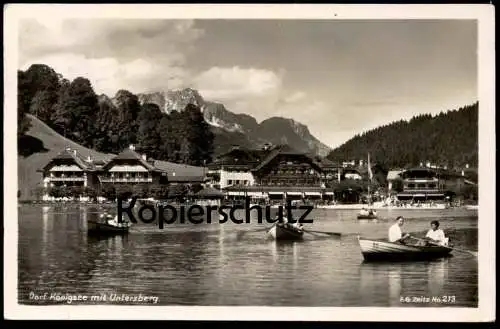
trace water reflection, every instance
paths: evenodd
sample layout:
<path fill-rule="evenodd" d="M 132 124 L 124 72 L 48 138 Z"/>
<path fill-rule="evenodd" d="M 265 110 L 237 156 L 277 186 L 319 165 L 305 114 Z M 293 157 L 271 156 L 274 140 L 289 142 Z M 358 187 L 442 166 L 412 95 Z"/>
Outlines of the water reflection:
<path fill-rule="evenodd" d="M 360 267 L 360 290 L 364 292 L 370 300 L 380 299 L 388 301 L 388 306 L 400 305 L 400 297 L 409 296 L 437 296 L 443 294 L 444 286 L 447 281 L 448 266 L 449 258 L 424 262 L 400 262 L 395 264 L 387 263 L 371 263 L 363 262 Z M 379 283 L 376 285 L 372 284 L 375 282 Z M 381 296 L 388 296 L 386 298 Z"/>
<path fill-rule="evenodd" d="M 427 268 L 428 280 L 428 290 L 431 295 L 438 296 L 442 294 L 444 283 L 448 281 L 448 270 L 449 262 L 450 258 L 444 258 L 444 259 L 436 261 L 430 263 Z"/>
<path fill-rule="evenodd" d="M 213 224 L 205 225 L 173 224 L 162 230 L 151 224 L 139 224 L 127 236 L 87 237 L 86 221 L 98 216 L 98 207 L 63 207 L 56 205 L 46 208 L 39 207 L 21 208 L 19 221 L 19 299 L 25 303 L 30 290 L 53 291 L 64 293 L 80 292 L 88 294 L 111 293 L 138 293 L 159 296 L 161 305 L 225 305 L 328 306 L 399 306 L 399 296 L 413 295 L 455 295 L 460 303 L 454 306 L 477 306 L 477 263 L 464 255 L 432 262 L 387 264 L 363 263 L 357 241 L 353 236 L 344 236 L 340 239 L 323 238 L 312 236 L 304 241 L 294 242 L 270 241 L 265 239 L 260 225 Z M 325 231 L 356 232 L 385 238 L 388 226 L 383 223 L 359 223 L 355 212 L 322 210 L 310 215 L 315 219 L 312 230 Z M 453 236 L 455 244 L 465 247 L 467 242 L 475 243 L 475 232 L 469 233 L 477 224 L 477 218 L 454 219 L 453 224 L 457 229 Z M 426 230 L 429 218 L 411 221 L 412 230 Z M 243 238 L 237 239 L 235 234 L 241 230 L 249 231 Z"/>
<path fill-rule="evenodd" d="M 270 242 L 272 249 L 272 254 L 274 262 L 278 265 L 282 262 L 288 262 L 291 258 L 294 270 L 297 268 L 298 256 L 298 244 L 301 242 L 293 241 L 278 241 L 274 240 Z"/>
<path fill-rule="evenodd" d="M 389 302 L 390 306 L 399 304 L 399 300 L 402 295 L 401 293 L 402 287 L 402 282 L 401 275 L 402 271 L 401 264 L 396 264 L 389 269 L 388 273 L 389 283 L 388 281 L 389 293 Z"/>

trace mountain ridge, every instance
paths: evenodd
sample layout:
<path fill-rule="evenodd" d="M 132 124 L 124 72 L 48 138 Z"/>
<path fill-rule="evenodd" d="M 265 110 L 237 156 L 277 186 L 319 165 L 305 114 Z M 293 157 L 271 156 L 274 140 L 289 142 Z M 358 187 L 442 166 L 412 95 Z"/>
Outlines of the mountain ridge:
<path fill-rule="evenodd" d="M 141 104 L 148 103 L 156 104 L 163 112 L 170 113 L 174 111 L 181 112 L 190 103 L 200 107 L 205 120 L 211 127 L 216 136 L 216 143 L 223 143 L 216 147 L 216 153 L 227 151 L 230 146 L 227 142 L 234 138 L 245 146 L 258 147 L 264 143 L 280 144 L 284 142 L 289 143 L 297 150 L 325 157 L 332 149 L 323 143 L 312 134 L 307 126 L 291 118 L 287 118 L 274 116 L 266 119 L 259 123 L 253 116 L 243 113 L 235 113 L 227 109 L 223 103 L 206 100 L 196 89 L 185 88 L 165 92 L 143 93 L 137 95 Z"/>

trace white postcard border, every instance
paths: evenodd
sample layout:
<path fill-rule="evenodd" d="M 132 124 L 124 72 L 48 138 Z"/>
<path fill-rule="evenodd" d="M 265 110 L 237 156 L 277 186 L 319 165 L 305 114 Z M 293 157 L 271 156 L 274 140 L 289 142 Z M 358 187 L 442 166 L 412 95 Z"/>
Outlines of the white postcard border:
<path fill-rule="evenodd" d="M 496 318 L 495 273 L 495 167 L 495 78 L 494 5 L 332 5 L 326 4 L 214 5 L 123 5 L 14 4 L 4 6 L 4 98 L 4 291 L 5 319 L 88 319 L 235 320 L 346 321 L 398 321 L 467 322 L 490 321 Z M 18 247 L 17 242 L 17 143 L 16 139 L 17 121 L 16 111 L 17 103 L 17 54 L 18 20 L 23 17 L 35 16 L 50 19 L 54 17 L 83 18 L 132 18 L 211 19 L 215 18 L 248 19 L 262 18 L 273 19 L 472 19 L 478 19 L 478 93 L 480 102 L 479 121 L 479 251 L 479 308 L 415 308 L 315 307 L 229 307 L 109 306 L 105 305 L 91 306 L 82 305 L 72 306 L 25 306 L 17 304 Z"/>

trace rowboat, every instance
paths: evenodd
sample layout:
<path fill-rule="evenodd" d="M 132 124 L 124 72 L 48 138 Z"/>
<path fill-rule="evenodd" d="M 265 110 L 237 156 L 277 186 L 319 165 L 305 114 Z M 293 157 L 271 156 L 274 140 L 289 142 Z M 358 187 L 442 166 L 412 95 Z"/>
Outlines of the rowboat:
<path fill-rule="evenodd" d="M 106 216 L 101 216 L 101 220 L 88 220 L 87 230 L 89 235 L 108 235 L 123 234 L 127 234 L 131 225 L 130 221 L 126 221 L 119 223 L 116 217 L 112 219 Z"/>
<path fill-rule="evenodd" d="M 286 223 L 277 223 L 268 230 L 267 234 L 276 240 L 302 240 L 304 232 L 302 229 L 295 227 L 290 224 Z"/>
<path fill-rule="evenodd" d="M 365 239 L 358 237 L 358 241 L 365 261 L 395 261 L 418 260 L 429 260 L 448 256 L 453 249 L 449 247 L 433 245 L 434 246 L 422 246 L 406 244 L 392 243 L 382 239 L 378 240 Z"/>
<path fill-rule="evenodd" d="M 357 218 L 358 219 L 377 219 L 377 212 L 370 208 L 370 210 L 368 210 L 365 208 L 364 208 L 358 213 Z"/>
<path fill-rule="evenodd" d="M 357 219 L 376 219 L 378 218 L 376 214 L 376 213 L 365 214 L 361 214 L 361 213 L 357 215 Z"/>

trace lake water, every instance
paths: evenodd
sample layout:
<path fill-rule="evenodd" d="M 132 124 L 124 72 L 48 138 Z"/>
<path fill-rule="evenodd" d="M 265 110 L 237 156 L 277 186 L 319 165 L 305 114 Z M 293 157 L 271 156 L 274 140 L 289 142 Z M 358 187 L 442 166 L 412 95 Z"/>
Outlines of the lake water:
<path fill-rule="evenodd" d="M 385 238 L 394 218 L 401 214 L 407 219 L 403 232 L 421 232 L 427 230 L 432 219 L 439 219 L 443 229 L 457 248 L 477 250 L 477 212 L 463 209 L 435 210 L 378 210 L 380 219 L 375 222 L 356 220 L 356 210 L 315 209 L 308 217 L 314 219 L 314 224 L 305 224 L 306 229 L 344 233 L 341 238 L 306 235 L 304 241 L 283 243 L 268 240 L 256 220 L 249 224 L 170 224 L 160 231 L 157 225 L 140 223 L 133 227 L 128 235 L 98 239 L 87 237 L 86 220 L 97 215 L 97 208 L 88 206 L 46 206 L 24 205 L 19 207 L 19 272 L 18 298 L 20 304 L 60 304 L 68 301 L 49 300 L 48 296 L 80 295 L 85 296 L 106 296 L 99 301 L 73 301 L 73 303 L 130 304 L 151 304 L 155 301 L 116 301 L 112 296 L 157 296 L 157 305 L 244 306 L 320 306 L 324 307 L 361 306 L 436 307 L 443 306 L 478 307 L 478 263 L 476 258 L 465 253 L 453 252 L 453 257 L 434 261 L 384 264 L 364 262 L 355 235 L 374 238 Z M 433 297 L 449 296 L 455 300 L 451 303 L 403 303 L 400 298 Z M 41 297 L 48 293 L 44 299 L 34 300 L 34 295 Z M 237 233 L 243 230 L 247 233 L 242 235 Z"/>

